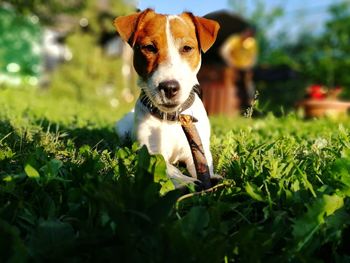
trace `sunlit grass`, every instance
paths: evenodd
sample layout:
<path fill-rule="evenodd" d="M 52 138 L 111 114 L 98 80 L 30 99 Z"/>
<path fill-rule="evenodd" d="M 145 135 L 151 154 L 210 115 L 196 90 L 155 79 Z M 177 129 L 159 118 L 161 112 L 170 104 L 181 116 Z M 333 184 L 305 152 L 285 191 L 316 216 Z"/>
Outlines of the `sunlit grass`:
<path fill-rule="evenodd" d="M 42 90 L 16 88 L 1 88 L 0 96 L 0 242 L 6 242 L 8 254 L 0 253 L 0 262 L 19 257 L 24 261 L 46 261 L 70 258 L 78 262 L 118 259 L 122 261 L 166 262 L 170 257 L 175 261 L 220 262 L 224 259 L 229 262 L 306 261 L 313 259 L 327 260 L 326 250 L 332 258 L 350 259 L 346 247 L 349 230 L 349 192 L 350 143 L 348 119 L 338 120 L 326 119 L 306 121 L 294 114 L 278 118 L 270 114 L 262 118 L 211 118 L 212 128 L 212 150 L 217 173 L 225 177 L 223 184 L 211 192 L 198 195 L 190 195 L 177 201 L 181 193 L 172 191 L 165 180 L 165 167 L 162 157 L 150 157 L 144 149 L 139 150 L 136 144 L 131 148 L 120 148 L 113 128 L 116 120 L 133 105 L 129 104 L 115 108 L 110 105 L 108 97 L 100 97 L 91 91 L 82 97 L 61 93 L 59 97 L 54 89 Z"/>

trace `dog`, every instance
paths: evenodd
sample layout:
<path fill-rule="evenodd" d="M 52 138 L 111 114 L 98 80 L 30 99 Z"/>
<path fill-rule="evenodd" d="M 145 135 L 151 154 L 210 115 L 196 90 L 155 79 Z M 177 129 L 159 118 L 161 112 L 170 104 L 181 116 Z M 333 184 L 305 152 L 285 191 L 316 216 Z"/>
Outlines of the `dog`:
<path fill-rule="evenodd" d="M 184 184 L 195 183 L 197 179 L 196 169 L 189 143 L 177 118 L 179 114 L 187 114 L 196 119 L 195 125 L 202 143 L 206 160 L 209 168 L 210 177 L 214 177 L 212 156 L 210 150 L 210 123 L 205 109 L 201 100 L 196 92 L 198 85 L 197 75 L 201 64 L 201 52 L 206 52 L 215 42 L 220 25 L 215 21 L 196 16 L 189 12 L 185 12 L 179 15 L 167 15 L 159 14 L 150 8 L 140 12 L 126 16 L 117 17 L 114 21 L 114 25 L 121 38 L 131 46 L 134 52 L 133 65 L 139 77 L 140 96 L 136 103 L 134 110 L 130 112 L 116 124 L 117 135 L 123 140 L 128 136 L 137 141 L 142 145 L 146 145 L 151 154 L 161 154 L 165 159 L 167 166 L 167 173 L 177 188 Z M 174 165 L 179 162 L 184 163 L 191 177 L 183 175 Z"/>

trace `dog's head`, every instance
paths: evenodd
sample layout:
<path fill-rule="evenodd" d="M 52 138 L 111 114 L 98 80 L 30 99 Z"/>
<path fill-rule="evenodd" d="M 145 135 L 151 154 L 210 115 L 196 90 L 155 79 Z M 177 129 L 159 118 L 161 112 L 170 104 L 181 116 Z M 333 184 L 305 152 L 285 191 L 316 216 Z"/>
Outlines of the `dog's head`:
<path fill-rule="evenodd" d="M 166 112 L 175 112 L 187 99 L 192 89 L 198 82 L 196 76 L 199 70 L 201 62 L 201 51 L 206 52 L 212 45 L 216 38 L 219 27 L 218 22 L 195 16 L 190 13 L 183 13 L 177 16 L 157 14 L 151 8 L 144 11 L 132 15 L 115 18 L 114 24 L 118 32 L 123 40 L 127 41 L 134 50 L 134 67 L 141 80 L 141 87 L 155 106 Z"/>

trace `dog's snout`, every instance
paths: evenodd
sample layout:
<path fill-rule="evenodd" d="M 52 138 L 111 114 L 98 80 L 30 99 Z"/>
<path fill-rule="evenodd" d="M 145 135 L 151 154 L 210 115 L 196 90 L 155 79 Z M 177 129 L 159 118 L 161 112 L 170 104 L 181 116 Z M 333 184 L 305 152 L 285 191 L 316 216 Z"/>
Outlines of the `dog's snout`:
<path fill-rule="evenodd" d="M 165 96 L 169 99 L 170 99 L 176 96 L 178 93 L 180 89 L 180 85 L 178 81 L 174 80 L 170 80 L 168 81 L 164 81 L 160 83 L 159 84 L 158 89 L 161 91 L 163 91 Z"/>

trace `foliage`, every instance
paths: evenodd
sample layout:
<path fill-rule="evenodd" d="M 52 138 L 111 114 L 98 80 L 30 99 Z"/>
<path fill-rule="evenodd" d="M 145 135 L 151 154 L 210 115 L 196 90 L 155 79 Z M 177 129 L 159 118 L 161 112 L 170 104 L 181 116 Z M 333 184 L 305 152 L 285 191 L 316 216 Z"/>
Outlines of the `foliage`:
<path fill-rule="evenodd" d="M 27 84 L 36 85 L 39 77 L 46 84 L 44 73 L 43 56 L 41 43 L 43 35 L 42 27 L 49 23 L 51 29 L 60 31 L 66 38 L 66 43 L 73 55 L 73 60 L 66 64 L 62 69 L 55 73 L 53 86 L 66 86 L 67 90 L 80 96 L 84 93 L 81 89 L 87 88 L 92 92 L 105 93 L 114 86 L 125 86 L 121 78 L 114 78 L 120 73 L 121 63 L 120 59 L 106 57 L 100 40 L 107 35 L 111 37 L 116 34 L 112 21 L 118 15 L 133 11 L 133 6 L 129 3 L 127 4 L 120 0 L 116 1 L 110 1 L 105 5 L 93 0 L 85 1 L 76 0 L 64 1 L 25 1 L 17 1 L 4 1 L 9 5 L 1 4 L 0 9 L 0 72 L 5 73 L 0 76 L 0 83 L 20 84 L 22 79 Z M 80 26 L 79 22 L 83 17 L 85 22 Z M 116 100 L 114 94 L 112 94 L 112 99 Z"/>
<path fill-rule="evenodd" d="M 346 118 L 343 123 L 325 119 L 304 122 L 293 115 L 278 119 L 271 115 L 259 120 L 245 119 L 233 121 L 219 118 L 212 119 L 213 132 L 212 147 L 217 173 L 225 176 L 224 184 L 211 192 L 180 197 L 180 192 L 167 188 L 164 161 L 161 156 L 150 156 L 145 149 L 135 145 L 125 148 L 118 147 L 118 141 L 112 128 L 114 120 L 122 112 L 116 112 L 114 116 L 108 115 L 108 106 L 93 108 L 87 99 L 79 103 L 74 96 L 57 101 L 55 92 L 43 92 L 28 90 L 1 89 L 0 94 L 0 226 L 1 262 L 57 261 L 80 262 L 112 261 L 147 262 L 238 262 L 281 262 L 330 261 L 347 262 L 350 257 L 347 247 L 349 243 L 350 145 L 349 123 Z"/>
<path fill-rule="evenodd" d="M 120 108 L 130 108 L 138 91 L 135 86 L 135 83 L 122 76 L 121 70 L 123 63 L 122 59 L 118 57 L 107 56 L 103 47 L 99 41 L 104 33 L 116 35 L 112 22 L 114 17 L 113 12 L 118 13 L 130 12 L 131 7 L 124 4 L 123 1 L 115 1 L 111 3 L 110 15 L 105 19 L 109 22 L 109 26 L 102 26 L 103 22 L 99 20 L 102 11 L 96 12 L 96 1 L 86 1 L 86 6 L 79 14 L 79 16 L 87 18 L 90 25 L 86 28 L 79 27 L 74 29 L 66 38 L 66 44 L 71 51 L 73 55 L 71 60 L 59 66 L 50 76 L 50 93 L 54 94 L 56 98 L 60 98 L 64 99 L 68 98 L 76 100 L 80 104 L 92 104 L 97 108 L 101 108 L 109 112 L 110 117 L 113 118 Z"/>
<path fill-rule="evenodd" d="M 270 52 L 268 62 L 273 65 L 280 64 L 288 65 L 295 70 L 300 72 L 301 78 L 295 86 L 294 90 L 298 93 L 311 83 L 315 83 L 325 85 L 329 87 L 342 86 L 344 89 L 342 94 L 343 98 L 349 98 L 350 94 L 350 79 L 348 73 L 350 66 L 350 55 L 349 44 L 350 34 L 348 29 L 350 25 L 350 3 L 347 1 L 343 1 L 332 5 L 329 10 L 330 17 L 325 25 L 324 31 L 317 35 L 310 32 L 304 32 L 295 43 L 282 42 Z M 286 37 L 287 32 L 283 33 Z"/>
<path fill-rule="evenodd" d="M 36 79 L 39 72 L 39 67 L 41 63 L 41 59 L 39 45 L 41 37 L 41 28 L 39 24 L 27 17 L 19 16 L 12 10 L 0 7 L 0 84 L 5 81 L 19 83 L 22 79 L 28 83 L 32 79 Z"/>
<path fill-rule="evenodd" d="M 155 262 L 330 262 L 346 262 L 350 261 L 349 246 L 350 145 L 349 120 L 316 120 L 304 121 L 293 115 L 276 118 L 272 115 L 257 120 L 213 118 L 212 150 L 217 173 L 226 177 L 220 186 L 206 193 L 192 193 L 184 196 L 170 184 L 165 175 L 165 164 L 162 156 L 151 156 L 136 144 L 125 147 L 120 146 L 113 129 L 114 123 L 130 105 L 123 97 L 125 92 L 120 74 L 121 60 L 106 58 L 95 37 L 100 33 L 91 6 L 80 13 L 93 21 L 89 31 L 80 30 L 66 39 L 75 56 L 72 61 L 61 66 L 53 75 L 50 89 L 44 90 L 0 88 L 0 262 L 98 262 L 102 261 Z"/>
<path fill-rule="evenodd" d="M 32 14 L 38 15 L 40 18 L 44 18 L 46 20 L 52 19 L 52 15 L 53 16 L 58 13 L 71 13 L 75 11 L 80 10 L 85 7 L 85 2 L 87 1 L 77 0 L 62 1 L 56 0 L 33 0 L 29 1 L 25 0 L 4 0 L 3 2 L 11 5 L 16 8 L 18 12 L 25 15 Z"/>
<path fill-rule="evenodd" d="M 326 25 L 325 32 L 320 36 L 314 39 L 312 44 L 300 42 L 305 45 L 297 58 L 300 67 L 311 80 L 319 82 L 329 86 L 333 86 L 338 85 L 348 87 L 350 86 L 350 79 L 347 73 L 350 66 L 350 51 L 349 46 L 350 34 L 348 29 L 350 25 L 350 6 L 349 2 L 344 2 L 337 5 L 333 5 L 330 9 L 331 18 Z"/>
<path fill-rule="evenodd" d="M 1 2 L 14 7 L 17 12 L 22 15 L 36 15 L 40 19 L 43 24 L 55 24 L 56 22 L 57 16 L 62 14 L 66 15 L 91 18 L 97 14 L 96 10 L 104 9 L 108 9 L 111 14 L 117 15 L 121 13 L 127 12 L 131 10 L 132 3 L 120 0 L 114 1 L 108 1 L 108 6 L 99 6 L 99 2 L 94 0 L 68 0 L 64 1 L 56 0 L 4 0 Z"/>
<path fill-rule="evenodd" d="M 131 107 L 131 103 L 137 93 L 134 84 L 126 83 L 126 78 L 123 78 L 121 73 L 122 61 L 119 57 L 107 57 L 103 48 L 99 43 L 99 39 L 103 33 L 98 20 L 100 12 L 95 12 L 94 5 L 94 1 L 88 1 L 86 9 L 82 9 L 77 15 L 87 16 L 89 20 L 89 30 L 80 27 L 76 27 L 67 36 L 65 43 L 73 54 L 72 59 L 68 62 L 57 66 L 57 70 L 50 72 L 50 76 L 43 76 L 50 79 L 49 87 L 52 98 L 59 98 L 65 101 L 69 98 L 74 100 L 79 104 L 85 104 L 90 103 L 105 110 L 112 118 L 116 116 L 115 113 L 118 108 Z M 15 75 L 37 75 L 40 62 L 40 54 L 32 54 L 33 47 L 40 49 L 37 43 L 31 47 L 32 40 L 24 41 L 18 41 L 18 35 L 12 33 L 15 31 L 19 34 L 26 36 L 35 37 L 37 42 L 41 39 L 41 33 L 40 26 L 30 28 L 26 31 L 22 28 L 24 22 L 28 23 L 32 23 L 29 17 L 21 16 L 17 15 L 15 11 L 11 9 L 0 9 L 5 14 L 11 15 L 12 20 L 5 16 L 0 17 L 0 28 L 7 30 L 0 31 L 0 53 L 3 57 L 0 60 L 0 71 L 6 71 L 6 67 L 9 62 L 15 62 L 20 66 L 21 70 Z M 126 6 L 120 1 L 114 1 L 112 6 L 120 12 L 126 12 L 130 10 L 130 6 Z M 116 35 L 115 30 L 112 25 L 113 16 L 108 18 L 110 26 L 103 29 Z M 17 32 L 13 22 L 18 21 L 20 30 Z M 23 104 L 30 103 L 25 99 L 17 103 Z"/>
<path fill-rule="evenodd" d="M 350 22 L 350 4 L 346 1 L 332 5 L 329 11 L 330 17 L 326 24 L 323 32 L 318 35 L 313 34 L 309 32 L 303 32 L 299 38 L 295 43 L 282 42 L 272 51 L 269 57 L 268 62 L 272 64 L 279 64 L 283 63 L 300 72 L 306 80 L 305 86 L 311 83 L 318 83 L 332 87 L 337 86 L 343 86 L 347 88 L 350 84 L 350 80 L 347 73 L 350 65 L 349 50 L 349 41 L 350 37 L 348 29 Z M 346 89 L 347 93 L 350 92 Z M 286 31 L 284 35 L 288 33 Z"/>
<path fill-rule="evenodd" d="M 107 102 L 110 106 L 110 110 L 114 112 L 117 108 L 124 107 L 130 104 L 134 95 L 130 94 L 131 90 L 125 88 L 127 86 L 122 76 L 121 71 L 122 63 L 121 59 L 113 57 L 107 57 L 104 53 L 103 48 L 96 43 L 96 39 L 93 34 L 86 33 L 79 31 L 67 38 L 67 44 L 70 48 L 73 54 L 72 60 L 62 65 L 52 74 L 50 86 L 51 91 L 58 97 L 73 97 L 79 102 L 91 102 L 97 107 L 104 107 L 103 104 Z"/>

